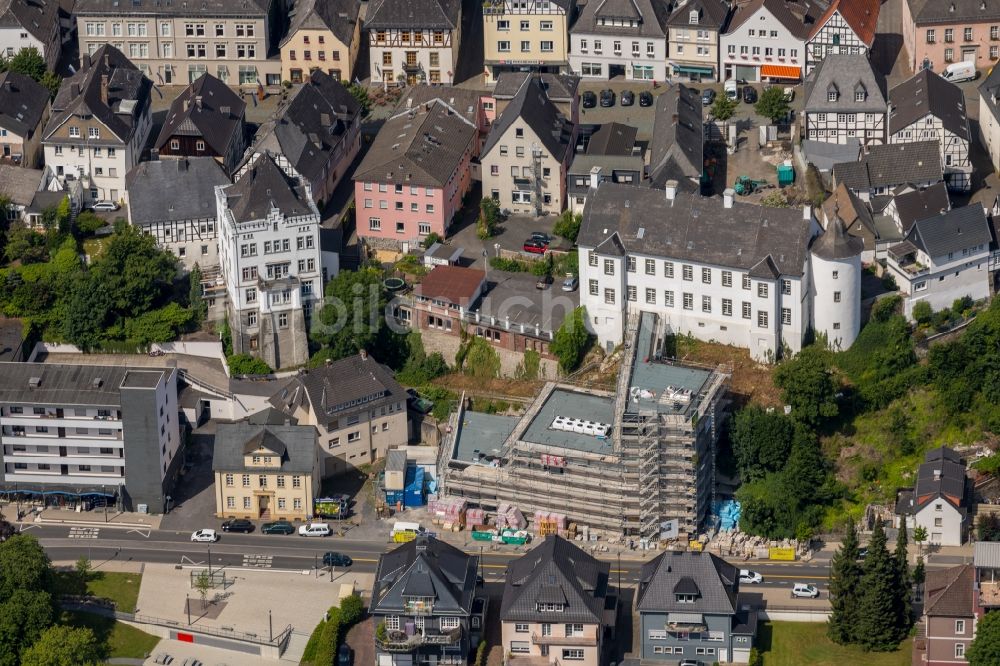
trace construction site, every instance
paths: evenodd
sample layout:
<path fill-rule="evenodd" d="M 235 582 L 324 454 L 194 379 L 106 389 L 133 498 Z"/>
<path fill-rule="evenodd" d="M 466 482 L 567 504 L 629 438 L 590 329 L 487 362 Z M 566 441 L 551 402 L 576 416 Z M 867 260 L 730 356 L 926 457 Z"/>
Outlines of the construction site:
<path fill-rule="evenodd" d="M 484 509 L 487 515 L 501 513 L 499 522 L 515 525 L 520 522 L 540 536 L 557 531 L 607 534 L 635 540 L 642 545 L 696 536 L 706 520 L 715 491 L 715 452 L 721 420 L 726 417 L 728 372 L 725 368 L 699 367 L 669 359 L 672 332 L 655 313 L 643 312 L 630 316 L 615 392 L 601 391 L 565 383 L 549 382 L 520 418 L 466 411 L 464 402 L 452 417 L 448 435 L 441 448 L 441 496 L 464 498 L 469 506 Z"/>

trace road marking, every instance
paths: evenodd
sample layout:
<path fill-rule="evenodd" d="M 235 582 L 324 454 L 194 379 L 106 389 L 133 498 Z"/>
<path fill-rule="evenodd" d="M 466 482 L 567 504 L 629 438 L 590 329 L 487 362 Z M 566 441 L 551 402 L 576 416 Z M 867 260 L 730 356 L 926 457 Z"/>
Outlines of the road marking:
<path fill-rule="evenodd" d="M 146 538 L 150 538 L 151 533 L 151 529 L 144 530 L 136 528 L 131 528 L 125 533 L 136 533 Z"/>
<path fill-rule="evenodd" d="M 248 568 L 271 568 L 273 563 L 273 555 L 261 554 L 248 554 L 243 556 L 243 567 Z"/>
<path fill-rule="evenodd" d="M 85 539 L 98 539 L 99 528 L 85 527 L 70 527 L 69 532 L 69 538 Z"/>

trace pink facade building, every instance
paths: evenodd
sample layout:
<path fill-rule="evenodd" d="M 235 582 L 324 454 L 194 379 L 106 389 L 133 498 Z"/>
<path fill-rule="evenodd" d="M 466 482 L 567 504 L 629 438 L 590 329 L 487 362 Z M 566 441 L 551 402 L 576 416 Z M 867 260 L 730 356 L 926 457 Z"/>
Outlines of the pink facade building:
<path fill-rule="evenodd" d="M 943 72 L 949 64 L 966 61 L 975 63 L 977 70 L 992 67 L 1000 57 L 1000 4 L 978 0 L 904 0 L 902 7 L 903 40 L 911 68 L 915 71 L 926 63 L 930 68 L 939 73 Z"/>
<path fill-rule="evenodd" d="M 402 110 L 386 121 L 355 174 L 357 234 L 372 247 L 407 250 L 433 232 L 446 238 L 452 220 L 461 208 L 463 198 L 470 188 L 472 177 L 471 164 L 479 149 L 479 127 L 443 99 L 434 99 Z"/>

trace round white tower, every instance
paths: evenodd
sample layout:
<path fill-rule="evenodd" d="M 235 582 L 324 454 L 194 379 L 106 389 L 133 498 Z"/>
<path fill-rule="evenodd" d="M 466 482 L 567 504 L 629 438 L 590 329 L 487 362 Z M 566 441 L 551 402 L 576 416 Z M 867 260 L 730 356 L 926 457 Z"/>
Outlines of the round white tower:
<path fill-rule="evenodd" d="M 810 248 L 812 287 L 812 325 L 817 337 L 824 335 L 831 349 L 844 350 L 850 347 L 858 336 L 860 329 L 861 280 L 862 276 L 861 257 L 863 241 L 848 234 L 843 221 L 836 211 L 824 232 L 815 237 Z"/>

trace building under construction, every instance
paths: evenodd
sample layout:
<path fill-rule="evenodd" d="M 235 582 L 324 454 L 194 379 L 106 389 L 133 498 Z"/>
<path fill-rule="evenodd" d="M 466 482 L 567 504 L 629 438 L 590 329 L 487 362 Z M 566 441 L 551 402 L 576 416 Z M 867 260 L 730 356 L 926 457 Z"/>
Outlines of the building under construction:
<path fill-rule="evenodd" d="M 707 516 L 714 490 L 715 451 L 720 421 L 724 416 L 728 372 L 722 368 L 708 369 L 668 359 L 671 333 L 656 314 L 645 312 L 631 317 L 616 392 L 598 391 L 563 383 L 549 383 L 521 417 L 506 417 L 469 412 L 462 406 L 453 417 L 451 432 L 442 446 L 443 494 L 464 497 L 492 512 L 502 503 L 512 503 L 523 515 L 556 514 L 571 523 L 652 541 L 695 535 Z"/>

